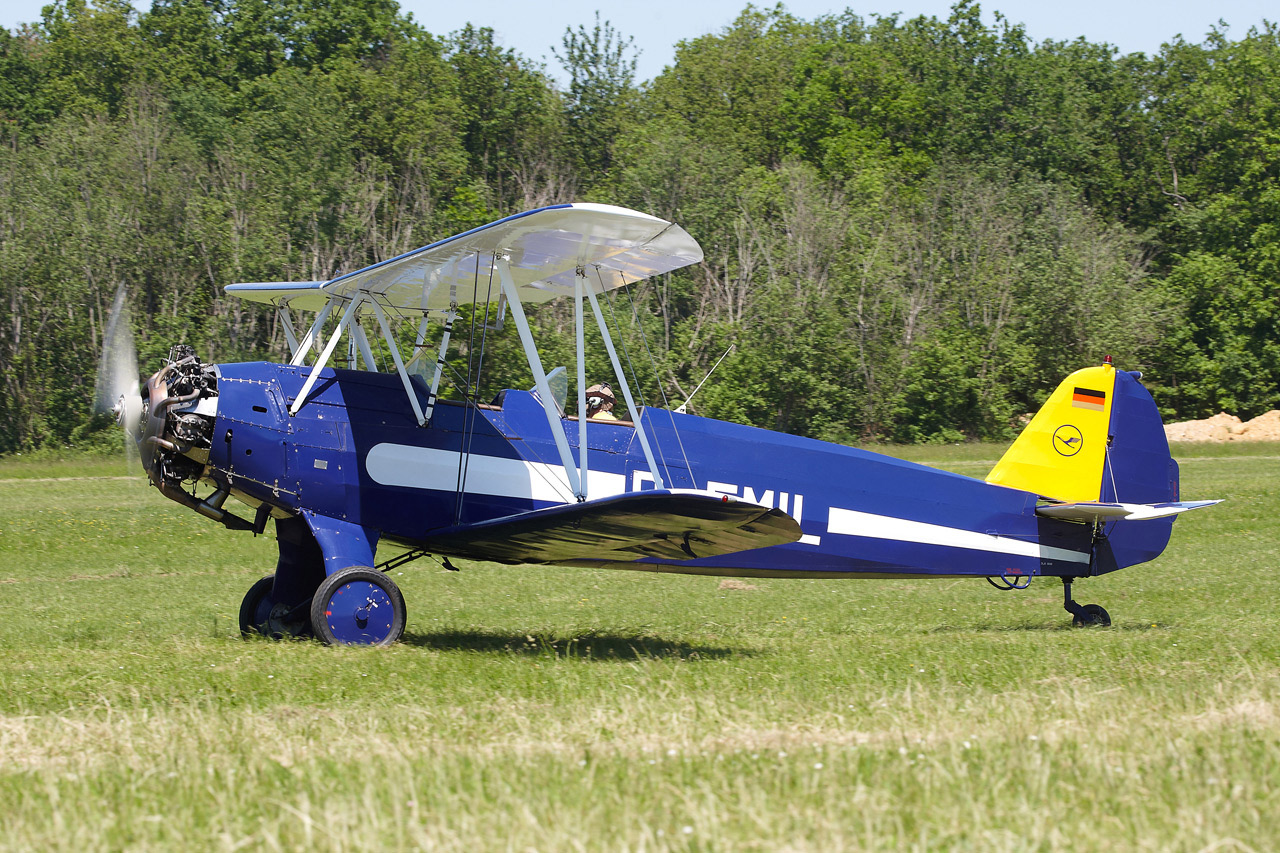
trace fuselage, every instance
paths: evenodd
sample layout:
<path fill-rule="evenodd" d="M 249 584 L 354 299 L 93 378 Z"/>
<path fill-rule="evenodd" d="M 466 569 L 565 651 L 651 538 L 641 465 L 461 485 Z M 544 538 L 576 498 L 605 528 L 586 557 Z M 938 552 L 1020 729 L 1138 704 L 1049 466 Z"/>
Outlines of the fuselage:
<path fill-rule="evenodd" d="M 542 404 L 528 391 L 505 391 L 488 407 L 439 402 L 428 425 L 419 428 L 397 376 L 327 368 L 297 415 L 287 414 L 310 369 L 266 363 L 220 364 L 217 409 L 204 477 L 253 505 L 266 501 L 280 513 L 311 514 L 364 528 L 372 537 L 415 548 L 437 530 L 574 501 Z M 866 451 L 650 407 L 641 413 L 665 487 L 717 492 L 785 511 L 801 522 L 804 537 L 796 543 L 684 561 L 650 558 L 627 562 L 586 558 L 571 563 L 686 573 L 756 576 L 1084 576 L 1117 567 L 1093 565 L 1093 530 L 1087 525 L 1036 516 L 1037 495 Z M 655 488 L 654 480 L 630 422 L 588 421 L 587 499 Z M 564 419 L 574 460 L 578 458 L 578 419 Z"/>

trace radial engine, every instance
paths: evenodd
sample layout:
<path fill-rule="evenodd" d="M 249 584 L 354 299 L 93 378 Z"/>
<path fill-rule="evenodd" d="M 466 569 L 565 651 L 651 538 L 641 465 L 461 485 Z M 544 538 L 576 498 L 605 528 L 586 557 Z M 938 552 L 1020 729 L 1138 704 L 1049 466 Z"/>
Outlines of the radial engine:
<path fill-rule="evenodd" d="M 151 483 L 165 496 L 233 529 L 252 529 L 251 523 L 221 508 L 229 493 L 222 487 L 203 500 L 183 488 L 185 483 L 196 484 L 206 473 L 218 404 L 218 366 L 202 364 L 191 345 L 177 345 L 172 348 L 164 366 L 147 380 L 136 431 L 133 436 L 138 446 L 143 467 Z M 115 408 L 118 422 L 128 430 L 126 401 L 122 398 Z"/>

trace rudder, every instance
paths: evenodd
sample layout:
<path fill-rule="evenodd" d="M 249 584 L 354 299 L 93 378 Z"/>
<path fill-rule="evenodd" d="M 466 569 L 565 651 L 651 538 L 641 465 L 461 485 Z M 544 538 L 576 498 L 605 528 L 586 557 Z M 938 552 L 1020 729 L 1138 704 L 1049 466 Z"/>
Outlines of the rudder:
<path fill-rule="evenodd" d="M 1179 477 L 1177 464 L 1171 457 L 1158 409 L 1136 372 L 1118 371 L 1109 363 L 1073 372 L 1058 387 L 986 478 L 986 482 L 1024 490 L 1057 502 L 1152 504 L 1179 500 Z M 1152 559 L 1163 551 L 1171 533 L 1173 517 L 1131 522 L 1108 522 L 1100 540 L 1092 573 L 1102 573 Z"/>

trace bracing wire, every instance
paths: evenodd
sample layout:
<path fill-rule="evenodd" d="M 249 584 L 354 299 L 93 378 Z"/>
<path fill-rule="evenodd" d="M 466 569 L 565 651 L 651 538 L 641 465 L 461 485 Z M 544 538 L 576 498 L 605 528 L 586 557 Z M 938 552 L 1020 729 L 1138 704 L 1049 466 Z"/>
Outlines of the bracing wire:
<path fill-rule="evenodd" d="M 458 469 L 456 482 L 454 524 L 460 523 L 463 506 L 463 492 L 465 480 L 466 458 L 468 446 L 465 441 L 468 431 L 468 416 L 470 412 L 470 406 L 464 412 L 463 444 L 459 449 Z M 468 345 L 467 386 L 471 388 L 475 353 L 474 343 L 475 321 L 475 310 L 478 293 L 478 280 L 480 257 L 480 253 L 476 251 L 475 270 L 473 281 L 473 297 L 471 303 L 471 312 Z"/>
<path fill-rule="evenodd" d="M 648 408 L 647 400 L 639 379 L 629 355 L 629 350 L 619 322 L 615 313 L 612 296 L 606 298 L 613 327 L 617 334 L 626 362 L 626 369 L 630 376 L 641 406 Z M 637 413 L 631 413 L 634 417 Z"/>
<path fill-rule="evenodd" d="M 614 309 L 612 295 L 606 295 L 605 301 L 609 308 L 610 316 L 614 328 L 618 334 L 618 341 L 621 345 L 626 362 L 626 368 L 629 373 L 642 407 L 647 406 L 643 390 L 640 385 L 629 355 L 629 351 L 619 323 L 618 323 Z M 608 292 L 603 282 L 599 266 L 596 266 L 597 279 L 600 285 L 602 296 Z M 629 413 L 634 419 L 637 413 Z"/>
<path fill-rule="evenodd" d="M 388 321 L 388 326 L 392 334 L 392 340 L 385 341 L 388 347 L 396 346 L 395 339 L 396 334 L 405 321 L 404 313 L 397 306 L 390 302 L 385 293 L 381 294 L 369 293 L 369 299 L 377 302 L 382 309 Z M 375 359 L 381 362 L 381 371 L 391 372 L 394 361 L 391 357 L 389 352 L 385 354 L 380 350 L 374 353 Z"/>
<path fill-rule="evenodd" d="M 463 456 L 464 460 L 461 476 L 461 489 L 464 496 L 476 421 L 480 416 L 479 403 L 481 391 L 481 384 L 489 319 L 489 310 L 492 298 L 493 275 L 496 262 L 496 257 L 490 266 L 484 311 L 484 319 L 481 325 L 481 343 L 477 360 L 473 404 L 467 407 L 464 414 L 464 438 L 465 448 Z M 460 522 L 461 510 L 461 497 L 458 502 L 458 517 L 454 523 Z M 473 294 L 473 321 L 476 302 Z"/>
<path fill-rule="evenodd" d="M 697 488 L 696 482 L 693 478 L 693 470 L 690 463 L 674 418 L 670 416 L 670 404 L 665 392 L 655 359 L 647 342 L 647 336 L 638 315 L 638 310 L 630 288 L 626 289 L 633 315 L 633 324 L 638 328 L 645 351 L 649 359 L 653 373 L 658 382 L 658 389 L 663 402 L 663 407 L 668 413 L 674 435 L 686 468 L 689 472 L 693 487 Z"/>
<path fill-rule="evenodd" d="M 1104 447 L 1104 468 L 1110 480 L 1113 493 L 1112 500 L 1119 502 L 1121 499 L 1116 484 L 1114 470 L 1114 466 L 1112 462 L 1112 448 L 1109 442 Z M 1104 522 L 1096 531 L 1102 531 L 1099 535 L 1104 536 L 1106 531 L 1106 526 Z"/>
<path fill-rule="evenodd" d="M 638 315 L 638 310 L 630 287 L 622 289 L 626 292 L 632 311 L 633 325 L 639 332 L 645 352 L 650 361 L 656 378 L 658 374 L 656 362 L 648 346 L 646 336 Z M 658 390 L 664 407 L 670 407 L 661 381 L 658 381 Z"/>
<path fill-rule="evenodd" d="M 610 317 L 617 332 L 626 362 L 626 369 L 630 373 L 632 382 L 640 399 L 640 406 L 647 408 L 647 401 L 630 357 L 629 350 L 614 308 L 614 299 L 610 292 L 605 300 L 609 307 Z M 674 481 L 664 455 L 658 446 L 658 458 L 661 462 L 668 483 Z M 598 265 L 596 268 L 597 276 L 602 292 L 605 290 Z M 633 420 L 638 420 L 639 413 L 634 412 L 630 413 Z M 656 431 L 654 437 L 655 447 L 659 443 Z M 655 423 L 651 417 L 651 423 Z"/>
<path fill-rule="evenodd" d="M 1121 500 L 1118 491 L 1115 480 L 1114 467 L 1111 457 L 1113 452 L 1109 443 L 1105 448 L 1104 463 L 1110 479 L 1113 491 L 1113 500 L 1118 502 Z"/>
<path fill-rule="evenodd" d="M 464 401 L 470 404 L 464 419 L 464 447 L 460 453 L 460 473 L 458 507 L 455 523 L 460 523 L 461 503 L 470 461 L 475 419 L 481 416 L 479 410 L 481 390 L 480 386 L 487 343 L 487 333 L 489 329 L 489 310 L 492 304 L 492 288 L 497 260 L 491 261 L 486 295 L 484 320 L 481 327 L 481 343 L 476 364 L 475 383 L 466 382 L 463 391 Z M 561 482 L 548 475 L 547 470 L 553 465 L 545 460 L 534 445 L 520 437 L 507 435 L 508 441 L 521 443 L 525 449 L 523 453 L 540 463 L 534 470 L 547 485 L 558 491 L 564 486 Z M 476 280 L 473 284 L 473 310 L 478 298 L 478 272 L 479 256 L 477 256 L 477 267 Z M 468 367 L 468 381 L 472 371 Z"/>

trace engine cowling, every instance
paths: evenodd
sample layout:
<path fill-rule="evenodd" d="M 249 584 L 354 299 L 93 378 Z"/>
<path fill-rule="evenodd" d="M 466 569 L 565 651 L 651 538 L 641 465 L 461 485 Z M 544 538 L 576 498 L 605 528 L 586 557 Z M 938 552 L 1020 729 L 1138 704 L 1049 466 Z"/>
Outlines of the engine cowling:
<path fill-rule="evenodd" d="M 165 365 L 147 380 L 138 429 L 135 435 L 144 469 L 150 482 L 167 497 L 233 529 L 253 529 L 248 522 L 221 509 L 228 492 L 220 490 L 203 500 L 184 490 L 184 484 L 198 482 L 206 472 L 218 403 L 218 371 L 216 366 L 202 363 L 191 346 L 179 345 L 172 348 Z"/>

